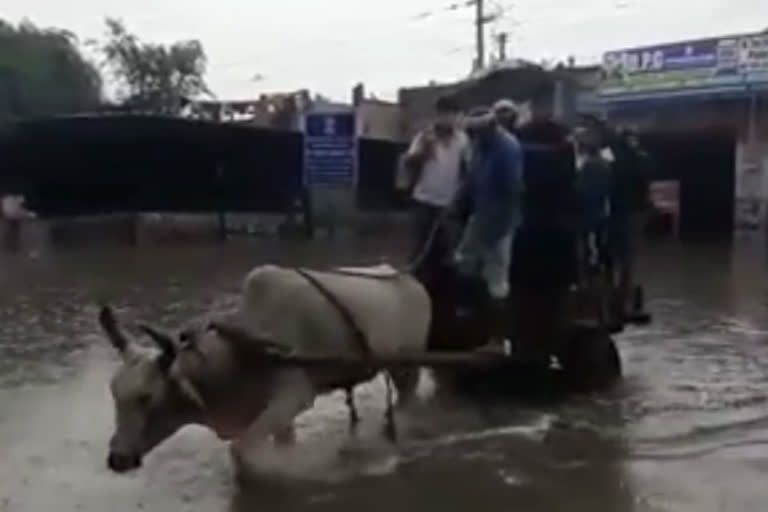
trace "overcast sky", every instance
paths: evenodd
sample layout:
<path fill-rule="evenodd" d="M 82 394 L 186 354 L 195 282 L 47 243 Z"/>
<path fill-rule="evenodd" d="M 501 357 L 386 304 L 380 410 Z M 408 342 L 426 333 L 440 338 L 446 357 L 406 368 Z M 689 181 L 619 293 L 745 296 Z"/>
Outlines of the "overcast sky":
<path fill-rule="evenodd" d="M 208 82 L 221 99 L 245 99 L 262 93 L 306 87 L 337 99 L 348 99 L 351 87 L 358 81 L 364 82 L 368 91 L 382 98 L 394 98 L 399 86 L 426 84 L 429 80 L 452 81 L 468 73 L 474 48 L 473 7 L 450 11 L 447 6 L 464 0 L 43 0 L 0 0 L 0 17 L 18 23 L 24 16 L 37 24 L 71 29 L 82 39 L 102 37 L 104 16 L 120 17 L 142 39 L 164 42 L 193 38 L 201 39 L 209 59 Z M 573 53 L 581 63 L 597 61 L 604 50 L 684 39 L 762 30 L 768 26 L 768 0 L 486 0 L 491 11 L 495 5 L 506 6 L 506 15 L 487 31 L 509 31 L 508 54 L 534 60 L 545 58 L 563 59 Z M 252 79 L 257 73 L 264 77 L 260 82 Z M 418 16 L 427 12 L 435 13 L 427 17 Z"/>

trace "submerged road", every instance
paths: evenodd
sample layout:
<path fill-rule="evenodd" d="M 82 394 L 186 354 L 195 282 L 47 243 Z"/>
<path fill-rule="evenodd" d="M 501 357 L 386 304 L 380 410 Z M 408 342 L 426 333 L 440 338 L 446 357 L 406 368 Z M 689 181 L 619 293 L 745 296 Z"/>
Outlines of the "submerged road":
<path fill-rule="evenodd" d="M 358 441 L 348 441 L 342 396 L 321 397 L 313 410 L 299 417 L 300 448 L 265 462 L 265 480 L 249 490 L 234 488 L 226 446 L 202 428 L 186 428 L 147 459 L 140 473 L 116 477 L 105 469 L 106 444 L 112 428 L 112 403 L 106 386 L 117 359 L 95 324 L 96 302 L 110 300 L 126 323 L 143 318 L 169 327 L 211 308 L 226 308 L 236 295 L 240 279 L 253 264 L 268 261 L 323 265 L 373 262 L 395 251 L 390 241 L 355 246 L 258 241 L 213 245 L 131 248 L 99 247 L 62 249 L 44 255 L 0 254 L 0 511 L 238 511 L 332 510 L 337 511 L 568 511 L 577 512 L 682 511 L 766 511 L 768 503 L 768 261 L 762 243 L 739 242 L 732 247 L 650 246 L 643 262 L 649 308 L 655 316 L 652 326 L 630 329 L 618 338 L 627 377 L 620 387 L 608 394 L 571 399 L 557 404 L 503 404 L 482 411 L 467 404 L 446 409 L 428 408 L 401 419 L 406 434 L 401 450 L 395 451 L 378 436 L 384 400 L 380 381 L 364 385 L 361 394 L 363 427 Z"/>

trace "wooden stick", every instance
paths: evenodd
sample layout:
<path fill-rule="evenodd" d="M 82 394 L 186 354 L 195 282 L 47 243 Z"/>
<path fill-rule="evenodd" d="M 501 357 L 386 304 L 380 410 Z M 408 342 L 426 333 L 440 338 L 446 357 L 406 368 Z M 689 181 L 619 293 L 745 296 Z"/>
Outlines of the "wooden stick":
<path fill-rule="evenodd" d="M 309 355 L 287 354 L 265 352 L 260 358 L 266 364 L 272 366 L 330 367 L 361 367 L 382 368 L 415 367 L 448 367 L 452 366 L 467 367 L 488 367 L 515 363 L 514 359 L 503 354 L 499 354 L 472 352 L 437 352 L 413 354 L 405 354 L 389 356 L 372 356 L 366 357 L 339 355 Z"/>
<path fill-rule="evenodd" d="M 252 335 L 238 326 L 219 322 L 212 322 L 210 326 L 223 338 L 239 349 L 247 352 L 252 358 L 270 366 L 333 367 L 359 367 L 380 368 L 411 367 L 480 366 L 484 367 L 512 364 L 516 361 L 502 353 L 462 352 L 429 352 L 410 354 L 365 356 L 336 354 L 319 355 L 299 354 L 287 352 L 273 342 Z"/>

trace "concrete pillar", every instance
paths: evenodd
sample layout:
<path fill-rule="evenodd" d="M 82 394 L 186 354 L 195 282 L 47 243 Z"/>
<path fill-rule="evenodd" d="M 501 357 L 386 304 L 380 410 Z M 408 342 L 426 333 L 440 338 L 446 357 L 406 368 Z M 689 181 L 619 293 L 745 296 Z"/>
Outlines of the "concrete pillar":
<path fill-rule="evenodd" d="M 735 185 L 734 189 L 735 197 L 734 228 L 738 231 L 747 231 L 764 233 L 768 228 L 767 216 L 768 206 L 768 128 L 765 113 L 761 111 L 757 96 L 753 95 L 749 101 L 746 118 L 735 150 Z"/>

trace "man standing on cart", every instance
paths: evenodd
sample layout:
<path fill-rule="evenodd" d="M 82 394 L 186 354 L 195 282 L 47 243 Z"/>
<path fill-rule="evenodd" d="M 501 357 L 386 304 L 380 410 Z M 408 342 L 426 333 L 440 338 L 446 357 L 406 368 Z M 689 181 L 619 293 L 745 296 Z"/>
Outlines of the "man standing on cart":
<path fill-rule="evenodd" d="M 576 185 L 574 152 L 570 127 L 545 115 L 538 115 L 517 126 L 517 136 L 524 146 L 525 192 L 522 223 L 515 237 L 511 280 L 519 299 L 514 309 L 515 313 L 516 346 L 522 358 L 531 362 L 548 365 L 551 354 L 555 354 L 563 347 L 568 335 L 570 287 L 577 281 L 578 261 L 576 252 L 577 218 L 579 207 Z"/>
<path fill-rule="evenodd" d="M 640 146 L 638 135 L 633 128 L 623 128 L 616 139 L 615 144 L 619 151 L 618 157 L 614 165 L 615 177 L 612 195 L 612 243 L 618 271 L 618 282 L 625 313 L 635 313 L 638 305 L 634 304 L 633 289 L 637 284 L 636 265 L 638 248 L 646 223 L 651 204 L 650 195 L 650 180 L 652 163 L 650 157 Z"/>
<path fill-rule="evenodd" d="M 469 116 L 465 125 L 472 138 L 472 148 L 467 183 L 467 189 L 473 208 L 454 257 L 460 273 L 465 276 L 481 275 L 491 302 L 490 312 L 492 319 L 494 337 L 505 337 L 505 328 L 509 290 L 509 273 L 514 235 L 522 216 L 522 199 L 524 190 L 522 150 L 516 137 L 501 127 L 493 112 L 488 109 L 478 109 Z"/>
<path fill-rule="evenodd" d="M 446 208 L 452 205 L 467 165 L 469 146 L 468 136 L 458 125 L 459 107 L 453 99 L 448 97 L 442 97 L 437 100 L 435 107 L 437 116 L 432 124 L 417 134 L 401 160 L 396 181 L 397 189 L 410 191 L 412 203 L 412 225 L 413 233 L 410 260 L 414 261 L 418 259 L 429 260 L 419 268 L 432 268 L 434 259 L 450 252 L 453 245 L 445 229 L 446 225 L 444 212 Z"/>
<path fill-rule="evenodd" d="M 580 281 L 585 289 L 590 290 L 601 324 L 605 324 L 608 320 L 607 298 L 610 294 L 611 281 L 609 276 L 610 260 L 608 245 L 608 231 L 611 212 L 611 195 L 613 184 L 611 165 L 601 151 L 600 139 L 590 132 L 581 130 L 576 133 L 576 138 L 579 155 L 577 186 L 580 203 L 579 239 Z"/>

